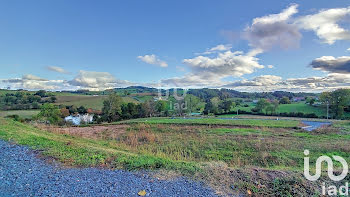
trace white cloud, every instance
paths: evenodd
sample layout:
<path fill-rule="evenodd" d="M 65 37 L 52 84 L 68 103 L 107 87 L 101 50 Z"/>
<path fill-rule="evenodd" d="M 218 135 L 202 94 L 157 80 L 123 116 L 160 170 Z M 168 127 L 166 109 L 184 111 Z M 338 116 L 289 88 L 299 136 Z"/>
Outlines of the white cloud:
<path fill-rule="evenodd" d="M 258 64 L 258 58 L 252 56 L 246 55 L 240 51 L 233 52 L 227 51 L 223 53 L 219 53 L 216 57 L 212 58 L 204 56 L 198 56 L 194 58 L 190 59 L 185 59 L 182 61 L 192 69 L 192 73 L 201 76 L 205 79 L 214 77 L 217 78 L 221 78 L 231 76 L 241 76 L 245 74 L 249 74 L 253 73 L 257 69 L 261 69 L 265 66 Z"/>
<path fill-rule="evenodd" d="M 160 60 L 156 55 L 152 54 L 150 55 L 138 56 L 137 58 L 146 63 L 154 65 L 159 65 L 161 67 L 166 67 L 169 65 L 164 61 Z"/>
<path fill-rule="evenodd" d="M 316 34 L 324 43 L 331 44 L 338 40 L 350 40 L 350 32 L 339 25 L 338 23 L 344 20 L 345 22 L 346 17 L 350 17 L 350 7 L 346 8 L 338 8 L 322 10 L 315 14 L 311 15 L 307 15 L 299 18 L 295 23 L 301 28 L 314 31 Z"/>
<path fill-rule="evenodd" d="M 255 77 L 254 79 L 250 80 L 242 79 L 244 80 L 237 81 L 233 83 L 224 86 L 228 87 L 243 86 L 268 86 L 275 85 L 283 80 L 282 79 L 282 78 L 278 76 L 270 75 L 263 75 L 261 76 Z"/>
<path fill-rule="evenodd" d="M 350 74 L 337 74 L 333 73 L 323 77 L 317 77 L 295 78 L 291 78 L 284 80 L 280 76 L 266 75 L 260 76 L 250 80 L 245 79 L 224 85 L 224 87 L 234 89 L 239 91 L 258 92 L 275 91 L 279 90 L 283 91 L 300 92 L 320 92 L 342 88 L 349 88 L 350 84 Z"/>
<path fill-rule="evenodd" d="M 284 49 L 299 47 L 299 42 L 302 36 L 299 31 L 297 26 L 292 21 L 291 17 L 299 11 L 297 9 L 298 5 L 294 4 L 289 7 L 285 9 L 279 14 L 273 14 L 253 19 L 251 26 L 246 27 L 243 34 L 243 37 L 248 40 L 251 46 L 263 50 L 268 50 L 274 47 L 274 46 L 278 46 Z"/>
<path fill-rule="evenodd" d="M 116 79 L 113 75 L 107 72 L 103 72 L 85 71 L 81 70 L 77 76 L 72 80 L 68 82 L 71 86 L 75 86 L 79 89 L 100 90 L 110 89 L 112 88 L 129 86 L 133 83 L 124 80 L 120 80 Z"/>
<path fill-rule="evenodd" d="M 1 80 L 2 84 L 13 89 L 19 89 L 38 90 L 42 89 L 45 90 L 52 90 L 60 88 L 60 85 L 65 82 L 62 80 L 49 80 L 45 79 L 29 74 L 25 75 L 23 75 L 22 78 L 17 78 L 7 79 Z"/>
<path fill-rule="evenodd" d="M 271 65 L 266 66 L 270 69 L 275 68 L 273 67 L 275 66 Z"/>
<path fill-rule="evenodd" d="M 54 66 L 47 66 L 46 68 L 51 71 L 60 73 L 65 74 L 69 74 L 69 72 L 60 67 Z"/>
<path fill-rule="evenodd" d="M 315 69 L 320 70 L 327 71 L 333 73 L 350 73 L 350 56 L 343 56 L 336 58 L 332 56 L 323 56 L 321 57 L 316 59 L 312 61 L 310 65 Z"/>
<path fill-rule="evenodd" d="M 347 51 L 350 51 L 350 48 L 348 48 Z"/>
<path fill-rule="evenodd" d="M 183 62 L 190 68 L 191 72 L 182 77 L 173 78 L 161 80 L 163 85 L 172 85 L 180 87 L 200 87 L 207 86 L 211 87 L 223 85 L 222 79 L 228 77 L 239 77 L 246 74 L 250 74 L 254 72 L 258 69 L 264 68 L 264 66 L 259 64 L 259 59 L 255 57 L 244 53 L 240 51 L 233 52 L 227 51 L 225 52 L 220 52 L 213 58 L 205 56 L 197 56 L 191 59 L 184 59 Z"/>
<path fill-rule="evenodd" d="M 39 81 L 47 81 L 49 80 L 45 79 L 29 74 L 25 75 L 23 75 L 22 79 L 24 80 Z"/>
<path fill-rule="evenodd" d="M 206 50 L 205 52 L 201 53 L 196 53 L 196 55 L 206 55 L 211 54 L 222 51 L 227 51 L 231 49 L 232 47 L 232 46 L 228 44 L 229 45 L 226 45 L 220 44 L 216 46 Z"/>

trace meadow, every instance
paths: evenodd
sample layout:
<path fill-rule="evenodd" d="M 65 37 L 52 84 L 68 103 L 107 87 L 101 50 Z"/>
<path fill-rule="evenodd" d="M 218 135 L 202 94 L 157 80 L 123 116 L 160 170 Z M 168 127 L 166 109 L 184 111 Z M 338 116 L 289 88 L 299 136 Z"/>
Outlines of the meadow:
<path fill-rule="evenodd" d="M 96 110 L 101 110 L 103 106 L 103 102 L 107 97 L 108 96 L 104 96 L 80 95 L 66 95 L 62 96 L 60 95 L 55 97 L 57 97 L 57 100 L 55 104 L 60 105 L 65 105 L 67 106 L 74 105 L 78 107 L 80 106 L 84 106 L 86 108 L 90 108 Z M 127 96 L 122 97 L 122 98 L 124 102 L 129 103 L 129 102 L 138 103 L 138 101 L 133 98 L 128 96 Z"/>
<path fill-rule="evenodd" d="M 117 124 L 132 123 L 136 123 L 159 124 L 169 124 L 192 125 L 215 125 L 238 126 L 248 126 L 265 127 L 288 128 L 296 128 L 300 125 L 298 121 L 290 120 L 282 120 L 276 121 L 278 120 L 250 119 L 246 119 L 214 118 L 216 117 L 208 118 L 187 118 L 189 119 L 183 118 L 160 118 L 154 117 L 156 118 L 148 118 L 134 119 L 117 122 Z"/>
<path fill-rule="evenodd" d="M 38 114 L 40 110 L 11 110 L 9 111 L 0 111 L 0 117 L 4 117 L 12 115 L 17 115 L 22 119 L 30 119 L 34 116 Z"/>
<path fill-rule="evenodd" d="M 82 127 L 60 127 L 24 124 L 7 119 L 0 119 L 0 139 L 9 140 L 41 150 L 41 155 L 52 157 L 69 166 L 100 167 L 134 170 L 155 170 L 155 176 L 166 178 L 174 176 L 183 175 L 205 182 L 222 194 L 235 193 L 244 193 L 248 190 L 254 193 L 272 195 L 278 192 L 286 196 L 318 194 L 317 183 L 311 184 L 305 181 L 302 177 L 304 150 L 309 149 L 312 154 L 311 161 L 315 161 L 318 156 L 335 154 L 341 156 L 350 161 L 350 149 L 348 145 L 350 141 L 350 131 L 345 128 L 350 128 L 350 123 L 342 120 L 333 126 L 309 132 L 297 128 L 299 121 L 238 120 L 204 119 L 194 120 L 154 118 L 148 118 L 114 124 L 88 126 Z"/>

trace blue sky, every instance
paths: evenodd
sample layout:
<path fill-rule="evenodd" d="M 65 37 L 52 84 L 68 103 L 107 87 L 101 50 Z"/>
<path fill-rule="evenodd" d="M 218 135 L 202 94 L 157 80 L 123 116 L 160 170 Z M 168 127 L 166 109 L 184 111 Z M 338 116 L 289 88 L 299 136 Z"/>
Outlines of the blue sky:
<path fill-rule="evenodd" d="M 337 79 L 347 77 L 348 72 L 331 69 L 327 69 L 330 60 L 323 60 L 317 71 L 309 64 L 314 60 L 323 56 L 331 56 L 337 61 L 340 56 L 348 57 L 350 45 L 347 35 L 338 36 L 333 43 L 324 43 L 325 38 L 317 35 L 317 30 L 310 30 L 310 24 L 297 24 L 299 19 L 307 15 L 313 15 L 332 8 L 347 9 L 350 4 L 347 0 L 281 1 L 224 1 L 94 1 L 18 1 L 1 1 L 0 12 L 0 70 L 0 87 L 9 86 L 13 88 L 39 89 L 43 88 L 64 89 L 100 89 L 137 84 L 150 85 L 155 82 L 161 82 L 163 86 L 204 87 L 224 87 L 256 91 L 263 90 L 272 83 L 276 89 L 307 90 L 312 86 L 316 91 L 328 86 L 329 81 L 334 82 L 334 78 L 328 79 L 328 75 L 337 75 Z M 256 67 L 251 71 L 240 73 L 235 72 L 224 74 L 213 71 L 217 65 L 197 64 L 192 61 L 184 62 L 185 59 L 195 60 L 199 55 L 213 59 L 226 51 L 218 51 L 208 54 L 202 54 L 211 48 L 220 45 L 230 46 L 229 52 L 242 51 L 244 55 L 254 49 L 263 47 L 254 45 L 254 38 L 246 39 L 247 27 L 253 28 L 253 19 L 280 13 L 296 4 L 297 12 L 290 15 L 288 20 L 277 23 L 297 28 L 295 31 L 300 34 L 294 42 L 299 46 L 283 47 L 276 44 L 255 55 L 256 61 L 265 68 Z M 314 82 L 310 82 L 302 87 L 296 86 L 297 82 L 283 86 L 285 80 L 292 78 L 304 79 L 325 76 L 322 85 L 319 78 Z M 350 10 L 345 10 L 343 15 L 338 17 L 336 22 L 347 34 Z M 278 86 L 272 82 L 265 84 L 259 76 L 277 76 Z M 344 79 L 330 88 L 348 86 L 348 82 Z M 67 73 L 54 72 L 49 66 L 63 68 Z M 93 81 L 94 73 L 102 79 Z M 244 67 L 235 62 L 234 69 Z M 213 69 L 198 70 L 211 65 Z M 349 67 L 350 64 L 343 64 L 338 67 Z M 155 55 L 150 58 L 142 58 L 146 55 Z M 271 32 L 275 30 L 275 26 L 270 25 Z M 27 83 L 22 80 L 35 80 Z M 197 81 L 191 85 L 192 79 Z M 320 23 L 319 27 L 327 26 Z M 273 69 L 267 66 L 273 64 Z M 159 62 L 167 63 L 162 66 Z"/>

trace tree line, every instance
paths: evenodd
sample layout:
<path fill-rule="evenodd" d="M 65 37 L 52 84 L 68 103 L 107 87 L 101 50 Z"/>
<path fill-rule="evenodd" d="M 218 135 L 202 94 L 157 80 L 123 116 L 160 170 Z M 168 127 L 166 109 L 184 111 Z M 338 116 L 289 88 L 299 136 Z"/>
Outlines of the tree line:
<path fill-rule="evenodd" d="M 45 103 L 55 103 L 57 99 L 52 93 L 49 93 L 43 90 L 41 90 L 34 93 L 34 94 L 29 92 L 23 91 L 18 91 L 14 93 L 7 93 L 3 96 L 0 96 L 0 102 L 1 110 L 22 110 L 35 109 L 39 109 L 42 104 Z"/>

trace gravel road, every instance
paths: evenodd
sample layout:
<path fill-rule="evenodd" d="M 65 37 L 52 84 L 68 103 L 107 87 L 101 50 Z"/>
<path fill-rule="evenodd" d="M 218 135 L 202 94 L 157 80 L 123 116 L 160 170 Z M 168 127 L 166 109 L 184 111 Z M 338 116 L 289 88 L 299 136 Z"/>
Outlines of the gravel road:
<path fill-rule="evenodd" d="M 196 197 L 203 196 L 216 196 L 213 191 L 202 184 L 181 178 L 174 180 L 166 181 L 155 179 L 144 173 L 136 173 L 120 170 L 107 170 L 92 168 L 76 169 L 78 168 L 64 168 L 57 164 L 50 164 L 36 157 L 36 153 L 24 146 L 14 145 L 4 141 L 0 140 L 0 196 L 95 196 L 119 196 L 117 197 L 138 196 L 138 191 L 146 190 L 146 196 L 152 196 L 156 197 L 167 196 L 177 196 L 181 197 L 192 196 Z"/>

